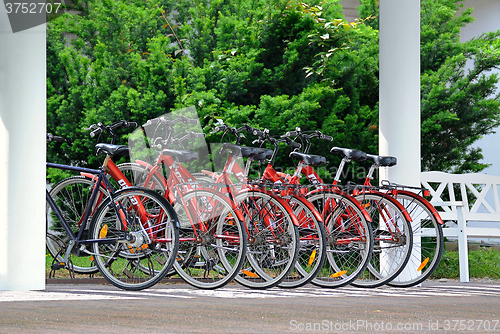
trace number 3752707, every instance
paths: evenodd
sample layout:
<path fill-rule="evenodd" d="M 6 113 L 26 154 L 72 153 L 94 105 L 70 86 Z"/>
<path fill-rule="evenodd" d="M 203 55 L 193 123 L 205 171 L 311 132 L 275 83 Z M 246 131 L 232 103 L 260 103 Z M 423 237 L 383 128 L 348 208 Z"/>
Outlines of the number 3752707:
<path fill-rule="evenodd" d="M 35 3 L 25 3 L 7 2 L 5 3 L 6 9 L 7 14 L 13 13 L 36 14 L 46 13 L 47 14 L 57 14 L 62 4 L 63 3 L 47 3 L 43 2 Z"/>

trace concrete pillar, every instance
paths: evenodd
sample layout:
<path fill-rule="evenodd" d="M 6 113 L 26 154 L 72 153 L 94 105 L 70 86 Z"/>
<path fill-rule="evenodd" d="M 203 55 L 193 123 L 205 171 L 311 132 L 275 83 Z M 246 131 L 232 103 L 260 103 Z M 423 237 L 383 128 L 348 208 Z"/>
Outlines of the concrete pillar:
<path fill-rule="evenodd" d="M 0 8 L 0 255 L 0 290 L 45 290 L 45 166 L 46 146 L 45 142 L 46 120 L 46 28 L 45 24 L 13 34 L 3 4 Z"/>
<path fill-rule="evenodd" d="M 380 0 L 380 79 L 379 88 L 380 104 L 379 127 L 379 154 L 384 155 L 396 156 L 398 160 L 397 166 L 380 170 L 381 174 L 380 178 L 407 185 L 420 186 L 420 60 L 420 0 Z"/>
<path fill-rule="evenodd" d="M 380 169 L 380 180 L 389 180 L 395 183 L 413 186 L 420 186 L 420 148 L 421 142 L 420 135 L 421 131 L 420 110 L 420 0 L 380 0 L 380 31 L 379 54 L 380 58 L 379 87 L 379 154 L 394 156 L 398 159 L 398 164 L 394 167 Z M 411 277 L 411 273 L 416 272 L 419 263 L 409 262 L 398 278 L 406 281 Z M 390 260 L 390 255 L 382 253 L 380 259 L 382 264 Z M 420 247 L 413 248 L 413 256 L 420 259 Z M 421 244 L 419 235 L 414 234 L 414 244 Z M 420 222 L 413 222 L 413 227 Z"/>

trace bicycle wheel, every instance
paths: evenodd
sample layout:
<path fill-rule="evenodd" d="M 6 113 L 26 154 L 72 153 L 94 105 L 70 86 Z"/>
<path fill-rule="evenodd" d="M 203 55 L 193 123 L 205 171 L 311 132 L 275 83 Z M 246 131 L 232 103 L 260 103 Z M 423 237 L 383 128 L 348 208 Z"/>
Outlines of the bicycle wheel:
<path fill-rule="evenodd" d="M 398 193 L 396 197 L 407 211 L 412 219 L 413 239 L 413 250 L 409 261 L 407 265 L 408 269 L 404 271 L 404 277 L 402 274 L 388 284 L 391 286 L 398 287 L 410 287 L 421 283 L 432 275 L 439 263 L 444 249 L 444 240 L 442 228 L 429 208 L 420 197 L 413 195 Z"/>
<path fill-rule="evenodd" d="M 90 233 L 90 238 L 94 240 L 103 240 L 92 243 L 92 249 L 97 267 L 104 277 L 112 284 L 119 288 L 126 290 L 141 290 L 152 286 L 161 280 L 172 267 L 177 253 L 179 236 L 177 217 L 171 205 L 162 197 L 152 190 L 135 187 L 130 187 L 119 191 L 114 194 L 112 201 L 108 198 L 93 217 Z"/>
<path fill-rule="evenodd" d="M 361 208 L 355 200 L 338 193 L 325 191 L 312 194 L 306 197 L 317 209 L 321 215 L 325 224 L 326 236 L 326 261 L 316 276 L 312 283 L 319 286 L 329 288 L 334 288 L 343 286 L 352 282 L 364 271 L 370 260 L 373 249 L 373 236 L 371 225 L 363 213 Z"/>
<path fill-rule="evenodd" d="M 146 180 L 149 175 L 149 171 L 143 166 L 139 164 L 135 163 L 123 163 L 116 166 L 123 173 L 132 186 L 144 187 L 149 189 L 153 189 L 162 195 L 164 195 L 165 191 L 165 187 L 162 181 L 155 175 L 151 177 L 149 182 L 146 185 Z M 116 189 L 120 189 L 120 186 L 116 185 Z"/>
<path fill-rule="evenodd" d="M 372 222 L 372 228 L 374 236 L 374 249 L 367 268 L 356 280 L 351 283 L 354 286 L 372 288 L 384 285 L 396 278 L 406 266 L 411 255 L 412 245 L 412 232 L 410 222 L 406 219 L 397 202 L 383 194 L 377 193 L 364 193 L 355 197 L 370 215 Z"/>
<path fill-rule="evenodd" d="M 214 192 L 206 190 L 195 190 L 182 195 L 177 199 L 174 207 L 178 215 L 180 224 L 180 241 L 177 260 L 174 264 L 174 268 L 177 272 L 188 284 L 201 289 L 213 289 L 221 287 L 229 283 L 240 271 L 245 257 L 247 237 L 244 226 L 242 222 L 228 200 Z"/>
<path fill-rule="evenodd" d="M 293 210 L 299 222 L 298 230 L 300 241 L 300 245 L 298 258 L 296 264 L 292 270 L 278 286 L 282 288 L 294 288 L 302 286 L 314 279 L 323 266 L 326 256 L 326 233 L 323 222 L 319 216 L 319 214 L 314 208 L 314 213 L 301 199 L 291 196 L 287 196 L 286 200 Z"/>
<path fill-rule="evenodd" d="M 292 209 L 269 194 L 259 191 L 245 191 L 237 194 L 236 200 L 245 219 L 245 223 L 248 233 L 247 253 L 241 270 L 235 280 L 243 286 L 255 289 L 266 289 L 276 286 L 286 279 L 296 264 L 299 252 L 299 241 L 298 230 L 292 221 Z"/>
<path fill-rule="evenodd" d="M 82 221 L 86 209 L 87 209 L 95 182 L 83 176 L 74 176 L 62 180 L 55 185 L 49 193 L 55 202 L 72 231 L 76 235 L 84 222 L 87 226 L 83 233 L 82 238 L 88 238 L 88 230 L 92 216 L 95 212 L 101 200 L 97 200 L 91 209 L 91 213 L 87 222 Z M 54 259 L 59 262 L 64 262 L 65 253 L 71 239 L 53 212 L 51 207 L 47 203 L 46 208 L 46 246 L 49 252 Z M 90 253 L 90 247 L 87 245 L 82 245 L 73 249 L 71 255 L 71 260 L 74 272 L 81 274 L 93 274 L 99 272 Z M 99 197 L 106 196 L 104 188 L 101 187 Z"/>

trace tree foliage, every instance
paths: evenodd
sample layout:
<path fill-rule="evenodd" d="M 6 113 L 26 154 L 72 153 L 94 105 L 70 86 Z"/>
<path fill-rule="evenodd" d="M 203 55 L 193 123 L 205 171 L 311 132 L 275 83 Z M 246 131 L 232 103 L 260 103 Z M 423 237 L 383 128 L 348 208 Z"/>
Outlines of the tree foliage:
<path fill-rule="evenodd" d="M 474 11 L 470 8 L 456 14 L 463 5 L 461 0 L 425 0 L 421 6 L 421 77 L 422 169 L 429 170 L 449 171 L 457 173 L 478 172 L 489 166 L 479 161 L 483 158 L 480 148 L 476 148 L 472 145 L 483 136 L 493 132 L 494 128 L 500 125 L 500 89 L 498 75 L 490 72 L 494 69 L 500 69 L 500 31 L 485 33 L 469 41 L 460 42 L 460 30 L 475 19 L 471 16 Z M 378 17 L 378 0 L 365 0 L 360 9 L 361 15 L 370 15 Z M 378 29 L 378 21 L 369 21 L 373 28 Z"/>
<path fill-rule="evenodd" d="M 48 131 L 70 139 L 72 144 L 49 144 L 47 160 L 95 167 L 99 160 L 93 154 L 96 141 L 90 138 L 84 128 L 99 121 L 107 124 L 123 119 L 144 123 L 148 119 L 185 106 L 195 105 L 208 134 L 216 118 L 222 118 L 231 125 L 246 123 L 269 130 L 276 136 L 300 126 L 303 130 L 320 130 L 334 137 L 333 146 L 350 147 L 377 153 L 378 93 L 378 58 L 377 3 L 373 0 L 364 0 L 360 10 L 363 19 L 351 24 L 345 21 L 338 0 L 314 1 L 308 4 L 292 0 L 130 0 L 88 0 L 74 3 L 79 14 L 64 16 L 47 24 L 47 89 Z M 457 0 L 427 0 L 422 2 L 422 96 L 423 166 L 428 169 L 464 171 L 476 171 L 485 167 L 479 163 L 480 152 L 471 148 L 471 144 L 498 124 L 499 100 L 493 93 L 497 78 L 486 73 L 498 64 L 499 32 L 487 34 L 466 43 L 460 43 L 458 36 L 460 29 L 472 20 L 469 10 L 456 17 Z M 332 168 L 338 161 L 325 149 L 329 144 L 315 142 L 311 152 L 327 156 Z M 277 164 L 289 164 L 287 151 L 282 149 Z M 474 67 L 467 72 L 464 68 L 467 60 L 473 61 Z M 124 143 L 127 135 L 124 131 L 118 142 Z M 219 136 L 211 135 L 208 140 L 219 140 Z M 69 46 L 65 45 L 68 35 L 72 38 Z"/>

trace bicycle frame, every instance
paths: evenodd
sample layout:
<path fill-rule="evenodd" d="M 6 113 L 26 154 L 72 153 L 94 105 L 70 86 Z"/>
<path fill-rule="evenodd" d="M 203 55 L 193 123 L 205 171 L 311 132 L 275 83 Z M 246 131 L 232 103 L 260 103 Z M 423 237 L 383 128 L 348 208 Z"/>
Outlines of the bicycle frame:
<path fill-rule="evenodd" d="M 109 156 L 107 156 L 105 161 L 106 171 L 122 188 L 133 186 L 130 182 L 126 177 L 119 169 Z M 135 203 L 132 199 L 133 208 L 137 210 L 141 213 L 141 222 L 143 223 L 143 227 L 149 232 L 148 234 L 154 235 L 154 231 L 150 231 L 150 225 L 148 221 L 148 213 L 144 214 L 145 212 L 144 208 L 140 202 L 135 199 Z M 80 174 L 96 182 L 96 175 L 87 171 L 81 171 Z M 109 191 L 112 187 L 106 177 L 103 178 L 106 180 L 105 184 L 105 188 Z M 156 239 L 155 237 L 154 241 L 163 242 L 168 242 L 172 240 L 166 239 Z M 83 218 L 79 221 L 80 225 Z M 101 200 L 102 196 L 98 199 Z"/>
<path fill-rule="evenodd" d="M 417 193 L 407 190 L 394 188 L 392 189 L 388 189 L 387 192 L 388 195 L 394 198 L 397 198 L 398 194 L 402 194 L 407 195 L 422 203 L 426 206 L 436 219 L 439 224 L 441 225 L 445 224 L 437 211 L 431 203 L 429 202 L 422 196 Z M 372 164 L 365 180 L 364 186 L 372 187 L 371 181 L 374 170 L 379 167 L 375 164 Z M 412 221 L 410 216 L 406 210 L 404 211 L 408 217 L 410 217 L 410 222 Z M 425 196 L 425 189 L 420 191 L 424 191 Z M 415 189 L 420 189 L 419 187 Z"/>
<path fill-rule="evenodd" d="M 57 217 L 62 224 L 64 229 L 71 238 L 70 244 L 64 258 L 66 263 L 74 246 L 82 244 L 99 243 L 103 244 L 110 243 L 116 243 L 116 241 L 129 241 L 126 237 L 117 238 L 87 239 L 82 239 L 83 232 L 86 227 L 88 219 L 91 213 L 89 209 L 94 205 L 100 187 L 102 183 L 106 184 L 106 188 L 110 197 L 112 198 L 114 193 L 109 182 L 105 176 L 104 171 L 79 167 L 50 163 L 46 163 L 46 167 L 86 173 L 90 173 L 94 175 L 98 175 L 97 181 L 92 192 L 91 198 L 84 215 L 82 219 L 84 223 L 80 225 L 79 233 L 75 236 L 62 214 L 57 205 L 46 189 L 46 199 Z M 128 222 L 126 221 L 126 217 L 122 214 L 120 214 L 120 210 L 123 211 L 123 207 L 118 208 L 114 205 L 114 209 L 120 219 L 121 226 L 127 226 Z"/>
<path fill-rule="evenodd" d="M 279 197 L 277 197 L 272 192 L 257 186 L 248 184 L 247 174 L 236 161 L 236 157 L 229 155 L 221 174 L 215 178 L 215 183 L 227 185 L 222 189 L 226 189 L 226 190 L 232 198 L 235 198 L 237 194 L 245 193 L 260 192 L 264 193 L 276 199 L 279 203 L 285 207 L 289 207 L 288 202 Z M 242 189 L 236 193 L 234 189 L 232 180 L 230 179 L 230 175 L 235 175 L 242 185 Z M 273 232 L 272 222 L 269 221 L 269 216 L 267 212 L 263 212 L 264 221 L 266 226 Z M 290 210 L 289 214 L 295 226 L 299 226 L 300 224 L 298 219 L 294 213 Z M 248 209 L 246 205 L 243 205 L 243 209 L 248 214 Z M 321 219 L 318 215 L 317 218 Z"/>
<path fill-rule="evenodd" d="M 244 222 L 244 218 L 242 213 L 232 200 L 220 193 L 208 188 L 203 188 L 198 185 L 192 184 L 195 179 L 183 165 L 175 161 L 171 156 L 161 153 L 157 159 L 157 163 L 153 166 L 146 162 L 139 160 L 135 162 L 144 167 L 148 172 L 144 185 L 148 185 L 155 178 L 160 181 L 165 190 L 165 197 L 173 204 L 176 200 L 176 194 L 177 194 L 188 215 L 190 222 L 195 234 L 196 238 L 180 238 L 178 242 L 191 241 L 196 241 L 198 237 L 198 231 L 197 226 L 202 232 L 207 232 L 206 226 L 203 224 L 202 220 L 197 217 L 192 217 L 191 212 L 197 212 L 198 216 L 203 217 L 200 213 L 195 210 L 188 210 L 196 207 L 196 203 L 185 203 L 184 196 L 199 189 L 221 196 L 226 202 L 230 204 L 238 219 Z M 163 175 L 162 170 L 163 163 L 170 169 L 170 175 L 167 181 Z M 230 236 L 220 235 L 214 235 L 215 238 L 224 239 L 230 239 Z M 112 177 L 119 177 L 124 174 L 118 170 L 119 174 L 113 171 Z M 202 197 L 202 201 L 208 201 L 210 200 Z"/>

